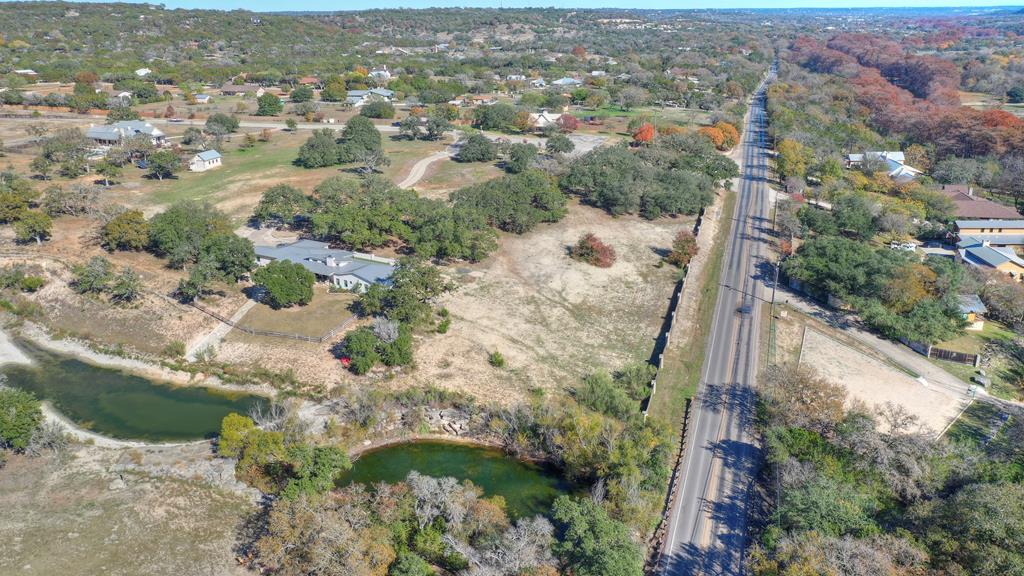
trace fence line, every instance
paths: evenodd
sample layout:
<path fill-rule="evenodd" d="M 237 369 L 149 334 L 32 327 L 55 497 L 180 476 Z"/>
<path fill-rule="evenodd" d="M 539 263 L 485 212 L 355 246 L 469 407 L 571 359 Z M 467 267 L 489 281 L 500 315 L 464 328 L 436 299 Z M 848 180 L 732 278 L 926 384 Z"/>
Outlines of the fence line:
<path fill-rule="evenodd" d="M 930 358 L 935 358 L 978 367 L 980 363 L 980 355 L 950 350 L 929 346 L 927 356 Z"/>
<path fill-rule="evenodd" d="M 356 316 L 350 316 L 330 330 L 318 337 L 309 336 L 298 334 L 264 330 L 260 330 L 242 326 L 228 318 L 195 302 L 190 302 L 188 305 L 230 326 L 234 329 L 250 335 L 284 338 L 303 341 L 314 343 L 322 343 L 331 339 L 341 331 L 345 329 L 349 326 L 356 320 Z"/>
<path fill-rule="evenodd" d="M 235 329 L 250 335 L 283 338 L 316 343 L 322 343 L 329 340 L 348 327 L 358 318 L 354 315 L 347 318 L 327 332 L 318 337 L 314 337 L 298 334 L 254 329 L 243 326 L 220 314 L 195 302 L 183 303 L 179 300 L 160 292 L 143 289 L 143 293 L 162 299 L 172 304 L 190 306 Z M 55 256 L 12 251 L 0 251 L 0 256 L 9 258 L 38 259 L 50 260 L 68 270 L 73 269 L 67 262 Z"/>
<path fill-rule="evenodd" d="M 675 325 L 677 320 L 686 277 L 685 276 L 677 282 L 672 294 L 666 316 L 669 318 L 657 339 L 650 363 L 656 366 L 656 373 L 651 382 L 651 390 L 642 411 L 645 421 L 657 390 L 657 376 L 663 368 L 665 351 L 668 347 L 670 342 L 672 329 Z M 694 238 L 698 236 L 702 225 L 706 210 L 701 207 L 692 231 Z"/>

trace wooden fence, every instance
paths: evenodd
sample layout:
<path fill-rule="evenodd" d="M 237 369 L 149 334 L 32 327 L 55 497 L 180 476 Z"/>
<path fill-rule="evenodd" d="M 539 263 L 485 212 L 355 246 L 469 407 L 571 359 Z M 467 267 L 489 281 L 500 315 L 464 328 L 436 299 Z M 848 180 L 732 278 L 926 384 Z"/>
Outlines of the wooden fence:
<path fill-rule="evenodd" d="M 980 355 L 955 351 L 933 347 L 929 347 L 927 355 L 930 358 L 934 358 L 978 367 L 980 363 Z"/>

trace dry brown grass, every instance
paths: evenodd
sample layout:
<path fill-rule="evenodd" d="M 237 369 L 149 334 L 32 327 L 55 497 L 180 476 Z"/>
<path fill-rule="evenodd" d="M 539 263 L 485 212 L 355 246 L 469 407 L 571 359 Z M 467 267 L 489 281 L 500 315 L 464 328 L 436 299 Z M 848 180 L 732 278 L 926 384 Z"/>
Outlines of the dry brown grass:
<path fill-rule="evenodd" d="M 0 526 L 0 574 L 87 576 L 100 573 L 112 576 L 173 575 L 178 576 L 241 575 L 246 573 L 234 560 L 233 547 L 236 528 L 252 508 L 245 499 L 198 482 L 125 474 L 126 487 L 117 488 L 111 484 L 118 476 L 108 471 L 120 452 L 83 447 L 70 463 L 61 466 L 50 457 L 36 458 L 14 457 L 0 473 Z"/>
<path fill-rule="evenodd" d="M 449 333 L 422 336 L 416 350 L 416 370 L 395 379 L 393 385 L 431 384 L 498 402 L 510 402 L 524 397 L 532 387 L 555 392 L 575 385 L 581 376 L 600 368 L 616 369 L 631 361 L 648 359 L 674 286 L 674 268 L 657 266 L 660 258 L 654 249 L 667 247 L 678 230 L 692 225 L 692 219 L 666 219 L 651 222 L 634 217 L 614 218 L 597 209 L 573 204 L 563 222 L 543 226 L 523 236 L 503 235 L 498 253 L 480 264 L 454 267 L 448 271 L 462 287 L 439 302 L 450 310 L 453 319 Z M 599 268 L 569 259 L 567 249 L 584 233 L 593 231 L 615 248 L 619 258 L 611 268 Z M 486 359 L 492 351 L 500 351 L 507 361 L 507 369 L 494 369 Z"/>

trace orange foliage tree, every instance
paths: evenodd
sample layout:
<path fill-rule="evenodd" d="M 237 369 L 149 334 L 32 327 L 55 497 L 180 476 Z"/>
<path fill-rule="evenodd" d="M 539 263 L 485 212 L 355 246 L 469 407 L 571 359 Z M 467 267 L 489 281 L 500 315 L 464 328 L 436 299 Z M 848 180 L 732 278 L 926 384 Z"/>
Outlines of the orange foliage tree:
<path fill-rule="evenodd" d="M 719 130 L 724 135 L 724 148 L 727 149 L 734 147 L 739 143 L 740 137 L 738 129 L 730 123 L 723 121 L 719 121 L 714 124 L 713 127 Z"/>
<path fill-rule="evenodd" d="M 655 129 L 653 125 L 649 123 L 643 123 L 633 134 L 633 142 L 639 144 L 647 144 L 653 141 L 655 134 Z"/>
<path fill-rule="evenodd" d="M 716 148 L 720 150 L 724 149 L 726 138 L 720 129 L 710 126 L 704 126 L 699 128 L 698 132 L 708 138 Z"/>

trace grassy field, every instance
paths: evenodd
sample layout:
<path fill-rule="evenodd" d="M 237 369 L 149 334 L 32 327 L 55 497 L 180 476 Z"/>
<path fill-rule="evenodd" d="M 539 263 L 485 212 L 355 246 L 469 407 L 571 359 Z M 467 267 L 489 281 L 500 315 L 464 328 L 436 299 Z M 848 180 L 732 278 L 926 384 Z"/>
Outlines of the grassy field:
<path fill-rule="evenodd" d="M 1024 117 L 1024 104 L 1011 104 L 1001 102 L 999 98 L 991 94 L 979 92 L 973 92 L 959 91 L 960 101 L 962 105 L 978 109 L 997 109 L 1009 112 L 1020 117 Z"/>
<path fill-rule="evenodd" d="M 986 320 L 982 331 L 965 331 L 962 335 L 955 339 L 939 343 L 935 347 L 972 354 L 979 354 L 987 343 L 994 341 L 1008 341 L 1013 339 L 1014 333 L 1002 324 L 992 320 Z"/>
<path fill-rule="evenodd" d="M 223 166 L 218 169 L 200 173 L 183 172 L 175 179 L 156 184 L 151 195 L 153 201 L 160 204 L 169 204 L 184 200 L 208 199 L 214 197 L 224 188 L 226 183 L 238 180 L 249 180 L 254 175 L 282 169 L 298 174 L 311 175 L 315 172 L 323 172 L 322 177 L 326 177 L 337 170 L 332 168 L 326 169 L 310 170 L 293 165 L 299 148 L 304 140 L 300 135 L 278 135 L 271 143 L 262 143 L 251 149 L 241 149 L 228 147 L 224 152 Z M 240 136 L 234 140 L 242 140 Z"/>
<path fill-rule="evenodd" d="M 430 167 L 425 175 L 414 187 L 421 195 L 434 198 L 447 199 L 449 193 L 459 188 L 497 178 L 505 172 L 493 163 L 461 163 L 446 159 L 437 162 Z"/>
<path fill-rule="evenodd" d="M 251 329 L 273 331 L 297 334 L 318 338 L 351 316 L 350 306 L 356 299 L 356 295 L 349 293 L 329 293 L 325 286 L 317 285 L 313 299 L 309 305 L 276 310 L 264 304 L 258 304 L 247 313 L 238 324 Z"/>
<path fill-rule="evenodd" d="M 986 360 L 987 364 L 983 368 L 992 382 L 988 392 L 999 398 L 1018 400 L 1024 398 L 1024 354 L 1014 342 L 1014 333 L 999 322 L 986 319 L 984 329 L 980 331 L 967 331 L 958 338 L 937 344 L 935 347 L 972 354 L 979 354 L 990 344 L 995 344 L 994 351 Z M 978 369 L 968 365 L 947 361 L 932 359 L 934 363 L 966 382 L 970 382 L 971 377 L 978 373 Z"/>
<path fill-rule="evenodd" d="M 955 442 L 964 442 L 979 445 L 989 439 L 994 424 L 998 423 L 1002 418 L 1002 412 L 997 406 L 983 402 L 973 402 L 949 429 L 946 434 L 949 439 Z"/>
<path fill-rule="evenodd" d="M 713 314 L 718 294 L 726 241 L 730 232 L 737 193 L 730 191 L 725 198 L 722 208 L 721 226 L 717 232 L 711 256 L 706 263 L 707 273 L 700 289 L 699 316 L 689 321 L 694 327 L 694 331 L 685 347 L 671 347 L 665 352 L 664 365 L 658 376 L 658 394 L 663 400 L 654 402 L 650 413 L 652 417 L 674 424 L 680 413 L 680 408 L 687 398 L 692 398 L 697 392 L 709 334 L 713 321 Z"/>
<path fill-rule="evenodd" d="M 144 192 L 134 200 L 146 206 L 170 204 L 184 200 L 210 201 L 232 216 L 243 218 L 249 215 L 264 191 L 277 184 L 287 184 L 308 192 L 327 177 L 343 175 L 358 179 L 351 166 L 336 166 L 313 169 L 304 168 L 293 164 L 306 137 L 305 133 L 274 132 L 270 142 L 258 143 L 253 148 L 243 149 L 238 147 L 245 137 L 237 135 L 225 146 L 223 167 L 200 173 L 182 172 L 175 178 L 160 182 L 143 178 L 142 171 L 134 168 L 127 170 L 124 180 Z M 438 142 L 395 140 L 385 137 L 383 143 L 384 151 L 392 163 L 382 169 L 383 175 L 397 182 L 406 175 L 416 161 L 443 148 L 446 144 Z"/>

